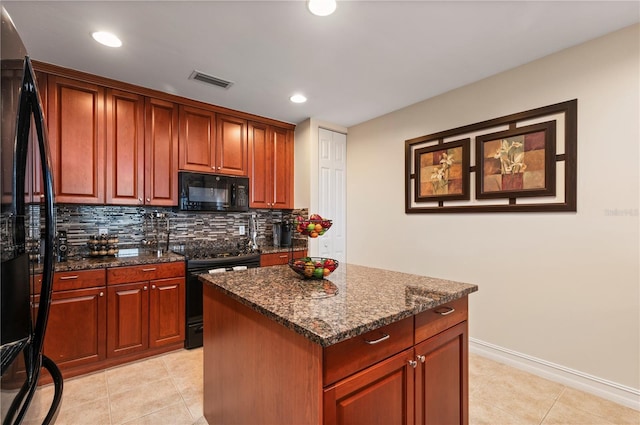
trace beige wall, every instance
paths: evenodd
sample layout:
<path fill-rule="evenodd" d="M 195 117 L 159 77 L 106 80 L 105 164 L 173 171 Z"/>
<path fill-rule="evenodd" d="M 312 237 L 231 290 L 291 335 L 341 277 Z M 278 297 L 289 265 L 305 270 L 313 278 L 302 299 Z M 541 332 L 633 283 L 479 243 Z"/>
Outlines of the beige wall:
<path fill-rule="evenodd" d="M 639 193 L 639 29 L 637 25 L 350 128 L 348 140 L 347 229 L 348 262 L 477 283 L 480 291 L 470 296 L 470 337 L 635 390 L 640 386 Z M 578 213 L 477 214 L 424 214 L 408 215 L 404 213 L 404 140 L 575 98 L 578 102 Z M 611 215 L 615 210 L 628 215 Z"/>

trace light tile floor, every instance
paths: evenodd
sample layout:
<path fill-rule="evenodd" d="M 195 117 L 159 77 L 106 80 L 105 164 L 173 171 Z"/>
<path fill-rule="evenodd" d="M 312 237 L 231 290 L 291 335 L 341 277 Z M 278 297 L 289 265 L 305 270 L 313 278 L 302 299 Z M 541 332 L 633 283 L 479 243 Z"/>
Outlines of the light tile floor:
<path fill-rule="evenodd" d="M 81 377 L 65 380 L 62 405 L 56 425 L 208 425 L 202 413 L 202 349 L 178 351 Z M 640 412 L 510 367 L 470 353 L 469 386 L 470 425 L 553 425 L 557 424 L 572 425 L 640 425 Z M 40 424 L 52 397 L 52 386 L 45 386 L 38 390 L 25 425 Z"/>

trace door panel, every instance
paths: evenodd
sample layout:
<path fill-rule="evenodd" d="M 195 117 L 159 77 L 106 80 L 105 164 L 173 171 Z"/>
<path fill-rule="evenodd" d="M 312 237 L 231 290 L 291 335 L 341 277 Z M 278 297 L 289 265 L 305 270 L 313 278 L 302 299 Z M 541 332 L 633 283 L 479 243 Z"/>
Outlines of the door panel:
<path fill-rule="evenodd" d="M 108 287 L 108 311 L 107 342 L 107 355 L 110 357 L 122 355 L 145 350 L 148 346 L 149 306 L 148 283 L 127 284 Z"/>
<path fill-rule="evenodd" d="M 107 120 L 107 169 L 106 202 L 109 203 L 131 205 L 143 205 L 144 187 L 144 97 L 116 90 L 108 90 L 106 98 Z"/>
<path fill-rule="evenodd" d="M 147 98 L 145 106 L 145 204 L 164 206 L 177 206 L 178 197 L 177 190 L 178 148 L 178 107 L 173 103 L 157 99 Z"/>
<path fill-rule="evenodd" d="M 467 322 L 465 321 L 415 346 L 417 356 L 424 356 L 424 363 L 420 362 L 416 373 L 416 423 L 427 425 L 468 425 L 467 408 L 468 399 L 467 364 Z"/>
<path fill-rule="evenodd" d="M 401 425 L 414 423 L 414 369 L 407 362 L 412 359 L 413 349 L 409 349 L 362 371 L 327 388 L 324 392 L 324 425 L 370 425 L 374 424 L 383 425 L 392 424 Z"/>
<path fill-rule="evenodd" d="M 185 277 L 175 278 L 151 281 L 150 302 L 150 330 L 149 328 L 150 348 L 183 341 L 185 337 Z"/>

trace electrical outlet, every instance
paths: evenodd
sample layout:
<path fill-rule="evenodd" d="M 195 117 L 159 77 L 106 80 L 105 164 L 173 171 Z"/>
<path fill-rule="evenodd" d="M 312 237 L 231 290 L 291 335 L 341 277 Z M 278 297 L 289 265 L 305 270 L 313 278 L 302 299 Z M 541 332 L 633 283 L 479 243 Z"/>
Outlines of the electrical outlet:
<path fill-rule="evenodd" d="M 108 229 L 106 228 L 99 228 L 99 235 L 108 234 Z"/>
<path fill-rule="evenodd" d="M 239 235 L 245 235 L 245 227 L 246 226 L 243 225 L 239 226 Z"/>

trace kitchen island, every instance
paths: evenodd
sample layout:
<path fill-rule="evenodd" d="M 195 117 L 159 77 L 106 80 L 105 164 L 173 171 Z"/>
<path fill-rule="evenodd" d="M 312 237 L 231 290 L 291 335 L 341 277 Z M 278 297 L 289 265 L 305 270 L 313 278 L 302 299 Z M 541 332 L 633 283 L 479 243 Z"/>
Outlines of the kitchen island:
<path fill-rule="evenodd" d="M 200 275 L 204 285 L 204 413 L 209 423 L 239 424 L 426 423 L 467 423 L 467 295 L 478 290 L 475 285 L 342 263 L 337 270 L 325 280 L 303 280 L 287 266 L 267 267 L 234 272 Z"/>

